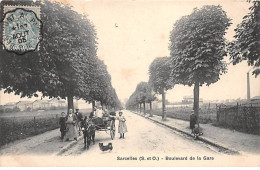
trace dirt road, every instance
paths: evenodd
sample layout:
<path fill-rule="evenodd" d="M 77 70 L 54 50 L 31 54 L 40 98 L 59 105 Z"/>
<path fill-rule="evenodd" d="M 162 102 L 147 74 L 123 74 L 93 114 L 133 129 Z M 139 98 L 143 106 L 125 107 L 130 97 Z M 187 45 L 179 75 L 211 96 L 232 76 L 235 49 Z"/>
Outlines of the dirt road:
<path fill-rule="evenodd" d="M 83 142 L 79 142 L 76 146 L 64 153 L 64 155 L 84 155 L 88 160 L 88 157 L 100 157 L 102 155 L 103 158 L 124 155 L 128 155 L 145 154 L 149 155 L 150 154 L 155 155 L 162 154 L 169 155 L 169 156 L 173 154 L 186 155 L 190 153 L 198 153 L 208 155 L 216 154 L 220 154 L 217 150 L 199 141 L 196 141 L 192 139 L 177 133 L 171 130 L 156 124 L 152 123 L 152 122 L 132 113 L 129 111 L 124 111 L 124 115 L 127 119 L 126 123 L 129 131 L 125 135 L 125 139 L 119 139 L 119 135 L 116 130 L 116 138 L 112 141 L 109 134 L 102 131 L 97 131 L 96 136 L 96 144 L 94 145 L 91 144 L 89 150 L 85 150 L 84 147 Z M 101 152 L 99 148 L 99 142 L 106 144 L 111 141 L 113 145 L 113 151 L 109 152 Z M 116 121 L 116 129 L 118 125 L 118 121 Z"/>

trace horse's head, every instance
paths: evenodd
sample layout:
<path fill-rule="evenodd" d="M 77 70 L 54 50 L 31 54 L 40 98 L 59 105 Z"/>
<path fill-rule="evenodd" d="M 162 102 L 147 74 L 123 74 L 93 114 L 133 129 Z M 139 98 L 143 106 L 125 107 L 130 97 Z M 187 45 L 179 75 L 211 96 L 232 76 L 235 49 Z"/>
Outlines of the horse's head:
<path fill-rule="evenodd" d="M 87 119 L 87 117 L 85 117 L 85 118 L 81 124 L 82 125 L 82 129 L 83 131 L 87 131 L 91 130 L 91 131 L 95 130 L 95 126 L 92 121 L 91 119 Z"/>

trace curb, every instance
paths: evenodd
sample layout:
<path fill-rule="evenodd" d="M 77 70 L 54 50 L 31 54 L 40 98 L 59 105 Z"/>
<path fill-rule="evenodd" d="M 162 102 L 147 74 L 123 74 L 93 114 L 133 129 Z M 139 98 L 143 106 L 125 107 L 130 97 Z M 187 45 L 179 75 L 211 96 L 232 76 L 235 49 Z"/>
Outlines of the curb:
<path fill-rule="evenodd" d="M 205 137 L 200 136 L 199 138 L 198 136 L 198 140 L 200 140 L 215 147 L 220 148 L 220 149 L 225 151 L 229 151 L 229 153 L 234 154 L 240 154 L 239 151 L 227 147 L 212 141 L 212 140 L 209 139 Z M 138 113 L 131 111 L 133 113 L 150 120 L 154 122 L 162 125 L 178 132 L 182 133 L 191 137 L 193 137 L 193 135 L 185 131 L 179 129 L 175 127 L 168 125 L 156 120 L 151 119 L 153 118 L 143 116 Z"/>
<path fill-rule="evenodd" d="M 78 143 L 79 140 L 83 139 L 83 136 L 79 136 L 77 139 L 77 141 L 73 140 L 75 141 L 72 141 L 63 147 L 60 151 L 55 154 L 55 155 L 59 156 L 67 151 L 71 148 Z"/>

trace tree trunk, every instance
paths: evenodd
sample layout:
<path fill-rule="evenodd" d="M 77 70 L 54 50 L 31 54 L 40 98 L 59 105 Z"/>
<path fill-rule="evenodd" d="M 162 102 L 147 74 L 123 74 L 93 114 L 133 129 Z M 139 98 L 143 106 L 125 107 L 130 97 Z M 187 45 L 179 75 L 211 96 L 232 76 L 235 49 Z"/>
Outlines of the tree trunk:
<path fill-rule="evenodd" d="M 70 108 L 71 109 L 74 111 L 73 97 L 73 95 L 68 95 L 67 99 L 68 103 L 68 113 Z"/>
<path fill-rule="evenodd" d="M 144 114 L 145 116 L 146 110 L 146 106 L 144 101 L 143 104 L 144 109 L 143 107 Z"/>
<path fill-rule="evenodd" d="M 152 117 L 153 116 L 152 111 L 152 101 L 150 101 L 150 117 Z"/>
<path fill-rule="evenodd" d="M 162 94 L 162 120 L 165 121 L 166 119 L 166 114 L 165 101 L 166 96 L 164 88 L 163 87 Z"/>
<path fill-rule="evenodd" d="M 194 112 L 197 118 L 197 121 L 196 121 L 199 126 L 199 120 L 198 122 L 199 118 L 199 82 L 195 82 L 194 89 L 194 107 L 193 105 L 194 109 Z"/>
<path fill-rule="evenodd" d="M 94 112 L 95 102 L 95 100 L 93 100 L 92 103 L 92 112 Z"/>
<path fill-rule="evenodd" d="M 141 114 L 141 102 L 139 105 L 139 110 Z"/>

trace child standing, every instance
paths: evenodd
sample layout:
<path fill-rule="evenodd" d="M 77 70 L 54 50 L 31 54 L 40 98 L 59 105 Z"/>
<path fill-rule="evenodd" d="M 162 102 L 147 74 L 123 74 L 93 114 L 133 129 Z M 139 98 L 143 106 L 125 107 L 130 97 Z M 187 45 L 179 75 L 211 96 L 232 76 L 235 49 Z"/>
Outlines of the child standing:
<path fill-rule="evenodd" d="M 123 138 L 124 140 L 124 133 L 128 132 L 127 131 L 127 127 L 125 121 L 126 123 L 126 120 L 124 116 L 123 117 L 123 113 L 121 110 L 119 113 L 118 121 L 119 119 L 118 131 L 120 134 L 120 138 L 119 139 Z"/>
<path fill-rule="evenodd" d="M 62 111 L 61 116 L 59 120 L 60 128 L 61 136 L 62 141 L 64 137 L 66 132 L 66 116 L 64 112 L 63 113 Z"/>

